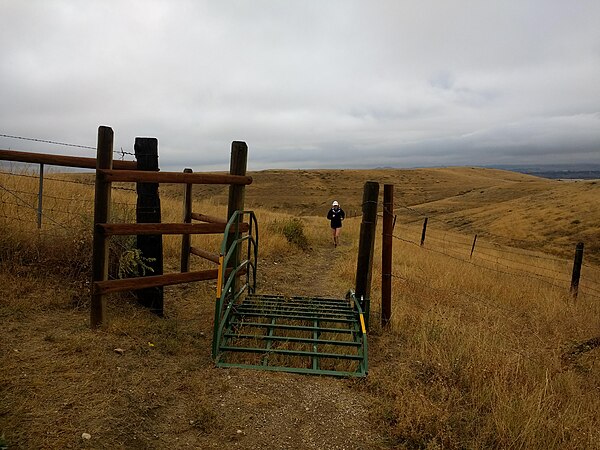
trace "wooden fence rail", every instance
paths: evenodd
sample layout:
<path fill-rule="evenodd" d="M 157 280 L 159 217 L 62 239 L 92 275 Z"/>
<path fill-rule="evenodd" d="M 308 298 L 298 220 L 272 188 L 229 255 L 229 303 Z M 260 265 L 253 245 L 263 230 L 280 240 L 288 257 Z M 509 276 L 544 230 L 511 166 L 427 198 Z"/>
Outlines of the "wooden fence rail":
<path fill-rule="evenodd" d="M 195 234 L 224 234 L 228 221 L 184 210 L 184 223 L 160 223 L 160 214 L 155 223 L 149 220 L 139 221 L 135 224 L 121 223 L 111 223 L 109 214 L 112 182 L 137 182 L 139 214 L 139 196 L 142 191 L 146 197 L 152 195 L 145 186 L 157 192 L 158 183 L 178 183 L 186 185 L 186 204 L 191 205 L 191 184 L 230 184 L 230 199 L 228 213 L 228 218 L 236 211 L 231 211 L 232 204 L 237 209 L 243 209 L 245 186 L 252 182 L 252 178 L 245 175 L 247 152 L 247 144 L 240 142 L 233 142 L 230 174 L 198 174 L 187 170 L 183 172 L 158 172 L 157 140 L 153 138 L 136 138 L 136 157 L 144 159 L 138 166 L 137 170 L 113 170 L 112 152 L 113 132 L 111 128 L 100 126 L 98 134 L 94 230 L 93 279 L 90 323 L 92 328 L 100 327 L 106 320 L 105 295 L 114 292 L 158 288 L 169 285 L 197 281 L 217 279 L 219 269 L 214 269 L 189 272 L 189 258 L 187 264 L 182 256 L 182 273 L 160 274 L 149 276 L 116 280 L 108 280 L 108 237 L 116 235 L 138 235 L 138 240 L 143 236 L 156 236 L 160 238 L 165 234 L 181 234 L 185 241 L 186 235 L 188 244 L 182 244 L 182 253 L 190 253 L 192 248 L 189 244 L 189 236 Z M 193 254 L 198 254 L 210 260 L 215 260 L 215 254 L 194 248 Z M 162 297 L 150 306 L 153 312 L 162 315 Z M 238 232 L 247 232 L 250 224 L 244 223 L 238 227 Z M 206 223 L 195 224 L 190 223 L 192 219 L 201 220 Z M 142 155 L 142 147 L 152 150 Z M 160 209 L 160 203 L 157 198 L 155 209 Z M 142 166 L 145 170 L 139 170 Z"/>
<path fill-rule="evenodd" d="M 0 150 L 0 160 L 60 166 L 78 168 L 96 169 L 97 162 L 97 158 L 79 157 L 26 152 L 9 150 Z M 115 160 L 112 165 L 113 169 L 126 170 L 135 170 L 137 167 L 137 161 L 125 161 Z"/>
<path fill-rule="evenodd" d="M 35 164 L 39 164 L 39 182 L 37 212 L 37 227 L 42 228 L 43 206 L 43 194 L 44 166 L 49 165 L 76 168 L 96 169 L 97 158 L 78 157 L 18 151 L 0 149 L 0 160 L 26 163 Z M 131 170 L 137 168 L 137 161 L 113 161 L 113 168 L 120 170 Z"/>

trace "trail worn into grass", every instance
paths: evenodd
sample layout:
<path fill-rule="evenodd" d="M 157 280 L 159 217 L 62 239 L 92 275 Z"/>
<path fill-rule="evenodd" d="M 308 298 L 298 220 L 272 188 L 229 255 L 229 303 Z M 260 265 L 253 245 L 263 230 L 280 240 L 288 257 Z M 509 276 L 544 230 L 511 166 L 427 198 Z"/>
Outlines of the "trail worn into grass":
<path fill-rule="evenodd" d="M 5 294 L 0 300 L 0 316 L 4 322 L 0 335 L 1 362 L 0 369 L 0 434 L 11 448 L 102 448 L 165 449 L 170 448 L 313 449 L 378 449 L 386 447 L 369 415 L 371 400 L 356 384 L 364 381 L 229 369 L 215 369 L 210 355 L 214 290 L 209 282 L 166 288 L 166 319 L 157 318 L 127 299 L 112 299 L 109 305 L 110 325 L 102 331 L 92 332 L 88 326 L 88 307 L 80 302 L 88 295 L 62 282 L 40 276 L 18 277 L 0 271 L 0 286 Z M 347 256 L 349 249 L 328 247 L 261 262 L 260 292 L 294 295 L 344 295 L 328 272 L 333 263 Z"/>
<path fill-rule="evenodd" d="M 355 388 L 355 383 L 362 382 L 332 378 L 233 370 L 227 375 L 233 387 L 223 399 L 234 405 L 238 398 L 244 403 L 238 406 L 243 413 L 237 417 L 242 419 L 243 438 L 246 443 L 253 442 L 257 448 L 355 449 L 373 449 L 384 448 L 382 437 L 376 433 L 369 414 L 370 399 Z M 315 247 L 309 252 L 290 255 L 284 258 L 262 261 L 260 291 L 266 293 L 305 296 L 343 297 L 345 292 L 336 287 L 336 281 L 331 275 L 331 269 L 339 260 L 348 256 L 348 249 L 344 247 Z"/>

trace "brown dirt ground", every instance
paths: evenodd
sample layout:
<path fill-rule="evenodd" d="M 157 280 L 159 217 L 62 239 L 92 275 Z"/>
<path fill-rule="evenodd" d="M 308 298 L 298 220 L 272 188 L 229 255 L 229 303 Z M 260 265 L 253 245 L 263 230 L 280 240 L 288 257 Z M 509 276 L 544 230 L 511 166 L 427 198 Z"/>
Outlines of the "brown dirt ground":
<path fill-rule="evenodd" d="M 2 358 L 0 373 L 0 434 L 11 448 L 122 448 L 145 449 L 165 448 L 318 449 L 387 449 L 371 407 L 377 402 L 359 386 L 365 381 L 243 370 L 215 369 L 210 356 L 214 289 L 210 283 L 200 283 L 166 289 L 166 319 L 158 319 L 126 299 L 112 300 L 109 306 L 111 323 L 104 331 L 90 332 L 85 292 L 55 280 L 3 272 L 0 277 L 3 294 L 0 300 L 0 347 Z M 300 295 L 345 295 L 329 273 L 329 267 L 340 259 L 348 257 L 349 247 L 317 248 L 308 253 L 299 252 L 277 260 L 261 260 L 260 292 Z M 91 439 L 82 438 L 83 433 L 90 433 Z"/>

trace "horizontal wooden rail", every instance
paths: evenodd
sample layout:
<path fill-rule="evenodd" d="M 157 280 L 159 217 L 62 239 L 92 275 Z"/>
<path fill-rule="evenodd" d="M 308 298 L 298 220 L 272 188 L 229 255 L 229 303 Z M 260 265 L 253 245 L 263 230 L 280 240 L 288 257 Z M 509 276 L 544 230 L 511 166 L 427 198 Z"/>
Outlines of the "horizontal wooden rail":
<path fill-rule="evenodd" d="M 206 251 L 202 249 L 195 247 L 191 246 L 193 247 L 190 247 L 190 253 L 208 260 L 213 262 L 219 264 L 219 254 L 211 252 Z"/>
<path fill-rule="evenodd" d="M 0 150 L 0 160 L 40 164 L 80 168 L 96 169 L 97 162 L 96 158 L 78 157 L 37 153 L 6 150 Z M 112 168 L 122 170 L 135 170 L 137 167 L 137 162 L 133 161 L 124 161 L 114 160 Z"/>
<path fill-rule="evenodd" d="M 212 216 L 199 213 L 195 213 L 191 212 L 191 217 L 193 220 L 211 223 L 215 223 L 226 224 L 227 220 Z"/>
<path fill-rule="evenodd" d="M 96 225 L 99 232 L 105 235 L 148 235 L 171 234 L 223 234 L 227 225 L 221 224 L 206 223 L 200 224 L 174 223 L 115 223 L 103 224 L 101 223 Z M 240 223 L 240 232 L 247 232 L 249 228 L 248 223 Z M 235 230 L 232 226 L 230 232 L 234 234 Z"/>
<path fill-rule="evenodd" d="M 99 295 L 111 293 L 163 286 L 173 285 L 183 283 L 202 281 L 217 279 L 218 273 L 218 269 L 211 269 L 207 270 L 183 273 L 176 273 L 161 275 L 102 281 L 94 282 L 94 293 Z"/>
<path fill-rule="evenodd" d="M 174 183 L 197 184 L 217 184 L 240 185 L 247 185 L 252 183 L 252 177 L 226 174 L 202 173 L 164 172 L 141 171 L 131 170 L 108 170 L 98 170 L 105 180 L 111 182 L 130 182 L 153 183 Z"/>
<path fill-rule="evenodd" d="M 93 287 L 94 293 L 100 295 L 104 294 L 134 290 L 185 283 L 217 279 L 218 275 L 218 269 L 210 269 L 206 270 L 183 273 L 175 273 L 160 275 L 113 280 L 99 281 L 95 282 Z M 247 274 L 245 269 L 236 274 L 238 277 Z M 226 276 L 230 275 L 232 268 L 226 270 Z"/>

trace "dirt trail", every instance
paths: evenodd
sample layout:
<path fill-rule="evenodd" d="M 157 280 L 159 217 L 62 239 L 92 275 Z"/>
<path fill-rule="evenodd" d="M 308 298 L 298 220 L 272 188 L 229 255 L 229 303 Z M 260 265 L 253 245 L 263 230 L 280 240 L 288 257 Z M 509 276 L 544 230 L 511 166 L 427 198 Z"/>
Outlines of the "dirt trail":
<path fill-rule="evenodd" d="M 317 246 L 309 252 L 289 255 L 282 259 L 278 259 L 262 261 L 259 270 L 259 290 L 263 293 L 305 296 L 316 296 L 338 298 L 343 298 L 346 293 L 337 286 L 336 281 L 331 274 L 332 267 L 344 258 L 352 257 L 349 253 L 350 246 L 343 244 L 336 248 L 332 246 Z"/>
<path fill-rule="evenodd" d="M 373 402 L 359 387 L 365 381 L 235 369 L 216 369 L 210 355 L 214 285 L 203 283 L 168 287 L 167 319 L 156 318 L 133 302 L 113 301 L 110 312 L 112 324 L 107 330 L 94 332 L 88 329 L 88 308 L 72 308 L 75 292 L 61 286 L 60 282 L 45 283 L 0 272 L 0 286 L 12 286 L 0 300 L 0 317 L 9 318 L 0 336 L 0 398 L 0 436 L 4 433 L 10 448 L 178 449 L 194 448 L 287 449 L 386 449 L 370 409 Z M 294 253 L 281 259 L 260 261 L 259 292 L 343 297 L 344 291 L 330 275 L 330 268 L 343 258 L 352 257 L 350 246 L 314 248 L 310 253 Z"/>
<path fill-rule="evenodd" d="M 259 449 L 385 449 L 382 437 L 376 433 L 374 424 L 369 422 L 369 412 L 370 400 L 353 387 L 362 381 L 319 377 L 240 370 L 228 370 L 226 377 L 229 388 L 223 396 L 221 405 L 227 417 L 239 425 L 234 445 L 240 448 Z M 335 291 L 335 282 L 330 275 L 331 267 L 336 261 L 349 256 L 344 246 L 336 248 L 315 248 L 309 253 L 292 255 L 283 260 L 262 261 L 260 292 L 293 295 L 312 295 L 341 297 L 344 293 Z M 217 446 L 216 441 L 209 444 Z"/>

